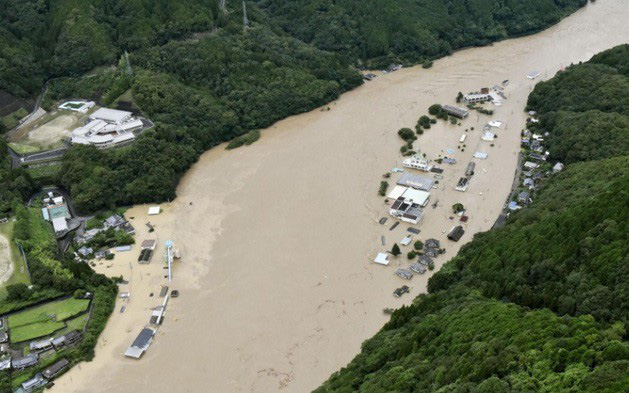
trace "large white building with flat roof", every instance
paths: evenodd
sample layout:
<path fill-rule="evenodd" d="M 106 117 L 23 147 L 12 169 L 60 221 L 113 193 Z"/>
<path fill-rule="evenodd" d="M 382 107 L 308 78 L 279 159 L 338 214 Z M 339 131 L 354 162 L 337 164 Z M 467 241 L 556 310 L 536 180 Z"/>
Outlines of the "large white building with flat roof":
<path fill-rule="evenodd" d="M 133 116 L 131 112 L 112 109 L 106 108 L 100 108 L 93 113 L 89 116 L 90 120 L 101 120 L 111 124 L 122 124 L 127 121 Z"/>
<path fill-rule="evenodd" d="M 107 148 L 117 146 L 131 141 L 135 139 L 134 131 L 144 128 L 142 120 L 134 118 L 131 112 L 105 108 L 100 108 L 89 116 L 89 122 L 83 126 L 79 127 L 72 131 L 72 137 L 71 142 L 74 144 L 93 145 L 99 148 Z"/>

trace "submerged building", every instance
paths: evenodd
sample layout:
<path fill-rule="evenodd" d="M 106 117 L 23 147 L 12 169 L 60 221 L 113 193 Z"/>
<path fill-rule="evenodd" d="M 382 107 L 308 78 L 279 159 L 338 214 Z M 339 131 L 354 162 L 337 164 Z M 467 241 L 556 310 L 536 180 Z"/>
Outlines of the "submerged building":
<path fill-rule="evenodd" d="M 155 331 L 149 328 L 144 328 L 139 334 L 133 342 L 131 346 L 125 351 L 125 356 L 134 358 L 139 359 L 149 347 L 152 341 Z"/>

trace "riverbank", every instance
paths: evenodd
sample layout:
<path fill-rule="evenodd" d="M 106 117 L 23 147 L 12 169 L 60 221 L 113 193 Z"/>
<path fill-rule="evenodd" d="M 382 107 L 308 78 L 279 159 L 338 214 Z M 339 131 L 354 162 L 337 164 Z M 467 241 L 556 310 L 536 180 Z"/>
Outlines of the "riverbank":
<path fill-rule="evenodd" d="M 286 119 L 262 132 L 262 138 L 253 145 L 228 152 L 221 146 L 204 154 L 179 185 L 177 201 L 163 207 L 165 212 L 155 218 L 160 240 L 171 239 L 181 246 L 184 254 L 171 286 L 181 291 L 181 296 L 170 304 L 165 322 L 152 346 L 140 362 L 126 359 L 121 355 L 137 334 L 138 324 L 146 323 L 149 308 L 158 304 L 148 295 L 163 273 L 135 265 L 131 274 L 132 298 L 124 314 L 119 312 L 121 300 L 98 344 L 95 361 L 77 366 L 59 380 L 52 391 L 198 391 L 200 376 L 205 389 L 228 392 L 310 391 L 357 354 L 361 342 L 375 333 L 387 319 L 381 309 L 410 302 L 415 295 L 424 291 L 428 275 L 413 278 L 411 294 L 400 300 L 392 296 L 393 289 L 405 283 L 395 276 L 393 266 L 384 269 L 369 262 L 370 256 L 383 248 L 379 237 L 385 235 L 388 241 L 398 241 L 407 233 L 401 224 L 394 232 L 376 222 L 387 211 L 377 192 L 380 175 L 400 163 L 398 128 L 412 126 L 432 103 L 451 103 L 458 91 L 469 92 L 510 78 L 508 98 L 493 117 L 506 123 L 487 159 L 478 167 L 476 178 L 465 194 L 450 194 L 450 177 L 435 194 L 441 206 L 427 211 L 420 238 L 444 238 L 443 230 L 451 227 L 449 210 L 454 202 L 464 203 L 470 215 L 466 233 L 459 243 L 446 243 L 447 254 L 437 259 L 437 269 L 477 232 L 490 229 L 509 194 L 516 166 L 520 130 L 525 124 L 524 103 L 536 80 L 530 82 L 525 75 L 536 69 L 544 80 L 572 62 L 584 61 L 596 52 L 627 40 L 629 31 L 623 22 L 629 15 L 621 0 L 593 4 L 548 30 L 534 36 L 500 42 L 490 47 L 469 49 L 438 61 L 429 71 L 416 67 L 381 76 L 331 103 L 329 111 L 318 110 Z M 432 158 L 457 144 L 463 129 L 473 126 L 478 133 L 489 117 L 472 115 L 460 128 L 442 123 L 429 130 L 415 143 Z M 455 177 L 475 150 L 470 143 L 464 154 L 456 152 L 461 168 L 444 166 Z M 136 228 L 143 225 L 140 206 L 126 213 L 137 218 Z M 117 256 L 114 260 L 123 272 L 125 262 Z M 148 268 L 162 267 L 160 261 L 155 260 Z"/>

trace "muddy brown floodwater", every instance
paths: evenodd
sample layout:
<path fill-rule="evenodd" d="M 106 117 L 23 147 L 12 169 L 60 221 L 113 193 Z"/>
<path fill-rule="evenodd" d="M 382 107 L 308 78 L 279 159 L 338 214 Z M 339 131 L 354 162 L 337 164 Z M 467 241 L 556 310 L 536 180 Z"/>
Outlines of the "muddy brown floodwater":
<path fill-rule="evenodd" d="M 370 258 L 406 236 L 407 223 L 389 231 L 393 219 L 379 226 L 378 219 L 389 214 L 377 192 L 381 175 L 400 163 L 398 128 L 413 125 L 432 103 L 452 103 L 458 91 L 466 92 L 510 80 L 504 92 L 508 97 L 491 118 L 473 113 L 459 126 L 440 123 L 422 135 L 415 144 L 431 159 L 448 154 L 459 160 L 455 166 L 444 165 L 444 177 L 431 195 L 431 203 L 438 201 L 438 208 L 427 207 L 418 239 L 434 237 L 442 241 L 448 252 L 436 260 L 437 269 L 477 232 L 490 229 L 509 194 L 516 166 L 520 131 L 525 123 L 524 105 L 535 83 L 550 78 L 562 68 L 629 40 L 629 8 L 624 0 L 603 0 L 591 4 L 556 25 L 536 35 L 501 42 L 488 47 L 464 50 L 438 61 L 428 71 L 417 66 L 381 76 L 348 93 L 326 107 L 280 121 L 262 132 L 262 139 L 251 146 L 227 152 L 222 145 L 205 153 L 180 183 L 177 201 L 163 206 L 164 212 L 153 219 L 162 252 L 164 240 L 172 239 L 183 253 L 170 286 L 182 294 L 170 302 L 165 321 L 148 352 L 139 362 L 122 357 L 125 350 L 148 320 L 149 310 L 161 301 L 148 295 L 165 282 L 159 257 L 150 265 L 136 265 L 137 252 L 117 256 L 111 265 L 97 268 L 110 274 L 124 274 L 130 281 L 131 301 L 119 303 L 97 346 L 95 361 L 81 364 L 58 380 L 53 392 L 309 392 L 358 354 L 362 342 L 377 332 L 387 319 L 382 309 L 410 303 L 417 294 L 424 292 L 428 275 L 416 276 L 409 283 L 393 275 L 398 265 L 409 265 L 403 256 L 387 267 L 372 264 Z M 450 220 L 452 204 L 464 203 L 469 219 L 463 239 L 457 243 L 447 241 L 444 234 L 458 221 Z M 469 161 L 476 161 L 476 172 L 466 193 L 452 191 Z M 480 139 L 483 125 L 492 119 L 504 122 L 493 145 Z M 136 228 L 144 227 L 146 206 L 131 209 Z M 412 287 L 410 294 L 399 300 L 391 292 L 405 283 Z M 464 152 L 456 148 L 465 128 L 469 129 Z M 490 154 L 486 160 L 471 159 L 476 150 Z M 542 73 L 535 81 L 525 78 L 534 69 Z M 138 241 L 149 234 L 140 232 Z"/>

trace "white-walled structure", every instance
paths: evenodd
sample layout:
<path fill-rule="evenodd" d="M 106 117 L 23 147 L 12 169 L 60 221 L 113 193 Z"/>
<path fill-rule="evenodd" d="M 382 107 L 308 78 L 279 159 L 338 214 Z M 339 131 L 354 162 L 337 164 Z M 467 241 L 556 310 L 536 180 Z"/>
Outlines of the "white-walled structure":
<path fill-rule="evenodd" d="M 107 148 L 112 147 L 129 142 L 135 139 L 133 131 L 142 129 L 144 123 L 139 119 L 133 118 L 131 112 L 117 110 L 106 108 L 100 108 L 89 116 L 89 122 L 83 126 L 72 131 L 72 138 L 71 142 L 74 144 L 93 145 L 99 148 Z"/>

